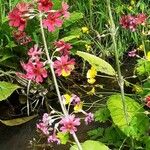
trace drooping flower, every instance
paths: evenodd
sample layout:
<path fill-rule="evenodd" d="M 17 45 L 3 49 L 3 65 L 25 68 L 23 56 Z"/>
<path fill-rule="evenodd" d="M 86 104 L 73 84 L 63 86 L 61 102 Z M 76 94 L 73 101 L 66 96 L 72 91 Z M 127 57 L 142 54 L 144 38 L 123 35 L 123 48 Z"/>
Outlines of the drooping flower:
<path fill-rule="evenodd" d="M 133 50 L 129 52 L 128 51 L 128 56 L 131 57 L 136 57 L 137 55 L 137 50 L 135 49 Z"/>
<path fill-rule="evenodd" d="M 83 102 L 79 102 L 81 103 L 77 103 L 74 107 L 74 112 L 77 113 L 82 111 L 83 106 Z"/>
<path fill-rule="evenodd" d="M 57 137 L 55 133 L 53 133 L 53 134 L 49 136 L 47 140 L 48 140 L 48 143 L 53 142 L 51 143 L 56 142 L 58 144 L 60 144 L 60 141 Z"/>
<path fill-rule="evenodd" d="M 31 58 L 29 59 L 33 61 L 34 60 L 39 60 L 39 57 L 42 53 L 41 49 L 42 51 L 42 49 L 37 46 L 39 45 L 34 45 L 33 47 L 29 49 L 28 54 L 28 56 Z"/>
<path fill-rule="evenodd" d="M 75 61 L 74 59 L 70 59 L 70 61 L 68 55 L 65 56 L 63 56 L 59 57 L 55 62 L 54 60 L 54 65 L 53 65 L 56 70 L 55 69 L 55 73 L 59 76 L 62 76 L 60 75 L 65 76 L 69 76 L 72 70 L 74 69 Z"/>
<path fill-rule="evenodd" d="M 71 101 L 73 105 L 79 104 L 81 102 L 80 97 L 74 94 L 72 94 L 72 96 Z"/>
<path fill-rule="evenodd" d="M 26 45 L 32 41 L 32 38 L 30 36 L 26 35 L 26 33 L 22 31 L 15 31 L 14 33 L 13 31 L 13 36 L 17 43 L 21 45 Z"/>
<path fill-rule="evenodd" d="M 93 121 L 94 121 L 94 115 L 90 112 L 91 113 L 87 113 L 85 119 L 85 124 L 87 125 Z"/>
<path fill-rule="evenodd" d="M 70 52 L 70 50 L 72 47 L 70 43 L 67 43 L 62 40 L 60 40 L 54 43 L 58 50 L 62 55 L 68 55 Z"/>
<path fill-rule="evenodd" d="M 47 18 L 43 20 L 43 24 L 44 28 L 48 28 L 49 33 L 50 32 L 54 32 L 56 28 L 57 27 L 61 27 L 63 23 L 62 19 L 60 18 L 61 16 L 62 15 L 58 12 L 50 12 L 47 17 Z"/>
<path fill-rule="evenodd" d="M 53 5 L 52 1 L 50 0 L 38 0 L 38 10 L 46 12 L 52 9 Z"/>
<path fill-rule="evenodd" d="M 70 13 L 68 12 L 69 6 L 66 2 L 62 2 L 62 10 L 61 8 L 60 12 L 66 20 L 67 19 L 70 17 Z"/>
<path fill-rule="evenodd" d="M 63 132 L 70 132 L 70 134 L 72 134 L 77 131 L 76 125 L 77 126 L 81 125 L 80 124 L 80 119 L 79 118 L 75 118 L 75 115 L 69 115 L 67 116 L 62 118 L 62 120 L 60 122 L 61 125 L 64 125 L 59 129 Z"/>
<path fill-rule="evenodd" d="M 44 67 L 43 62 L 37 61 L 33 63 L 34 62 L 29 61 L 27 64 L 23 63 L 21 63 L 21 64 L 23 68 L 26 72 L 27 73 L 23 76 L 21 77 L 25 77 L 25 78 L 36 82 L 37 83 L 41 83 L 43 82 L 43 78 L 46 78 L 47 76 L 47 72 L 45 68 Z"/>
<path fill-rule="evenodd" d="M 41 122 L 42 123 L 39 123 L 36 125 L 37 129 L 41 130 L 45 135 L 48 135 L 49 134 L 48 127 L 47 125 Z"/>

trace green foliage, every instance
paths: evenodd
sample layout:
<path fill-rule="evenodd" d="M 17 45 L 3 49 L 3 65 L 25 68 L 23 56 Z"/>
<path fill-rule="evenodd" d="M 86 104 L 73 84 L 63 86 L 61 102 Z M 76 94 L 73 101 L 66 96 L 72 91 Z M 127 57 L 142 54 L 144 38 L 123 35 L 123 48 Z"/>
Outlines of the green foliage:
<path fill-rule="evenodd" d="M 82 146 L 83 150 L 109 150 L 109 148 L 105 145 L 103 143 L 96 141 L 88 140 L 86 141 L 82 144 Z M 75 146 L 77 145 L 73 146 L 69 149 L 72 150 L 78 150 L 77 146 Z"/>
<path fill-rule="evenodd" d="M 150 73 L 150 61 L 145 60 L 141 59 L 140 60 L 139 59 L 136 67 L 136 70 L 138 75 L 149 75 Z"/>
<path fill-rule="evenodd" d="M 104 60 L 96 56 L 85 52 L 77 51 L 77 53 L 75 53 L 87 61 L 94 67 L 95 67 L 96 70 L 109 75 L 113 76 L 115 75 L 115 71 L 109 63 L 108 63 Z"/>
<path fill-rule="evenodd" d="M 120 130 L 125 134 L 130 137 L 134 138 L 138 140 L 148 131 L 149 122 L 149 118 L 144 114 L 144 109 L 134 100 L 126 96 L 125 98 L 126 112 L 127 116 L 125 116 L 123 108 L 123 104 L 121 99 L 121 95 L 117 94 L 119 95 L 114 95 L 110 96 L 109 100 L 107 101 L 107 105 L 110 112 L 110 114 L 112 118 L 115 125 L 117 125 Z M 127 117 L 127 121 L 126 120 Z M 128 123 L 126 122 L 128 121 Z"/>
<path fill-rule="evenodd" d="M 7 82 L 1 81 L 0 84 L 0 101 L 5 100 L 17 89 L 20 88 L 18 85 Z"/>
<path fill-rule="evenodd" d="M 58 132 L 57 136 L 60 140 L 62 145 L 63 144 L 66 144 L 68 142 L 69 138 L 69 133 L 66 133 Z"/>
<path fill-rule="evenodd" d="M 36 115 L 32 116 L 19 118 L 8 120 L 0 120 L 0 122 L 8 126 L 15 126 L 23 124 L 31 120 L 36 117 L 38 116 Z"/>
<path fill-rule="evenodd" d="M 79 12 L 74 12 L 70 14 L 70 18 L 64 22 L 63 27 L 65 27 L 65 28 L 75 23 L 81 19 L 83 18 L 83 14 Z"/>
<path fill-rule="evenodd" d="M 104 108 L 100 108 L 96 111 L 94 115 L 95 117 L 95 121 L 104 122 L 106 122 L 110 116 L 110 113 L 107 107 L 102 107 Z"/>

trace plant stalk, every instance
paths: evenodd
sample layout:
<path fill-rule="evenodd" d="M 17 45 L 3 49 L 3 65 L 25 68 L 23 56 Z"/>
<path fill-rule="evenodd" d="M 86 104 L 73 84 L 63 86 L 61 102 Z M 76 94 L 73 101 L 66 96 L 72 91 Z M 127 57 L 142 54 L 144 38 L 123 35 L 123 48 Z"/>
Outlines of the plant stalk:
<path fill-rule="evenodd" d="M 68 116 L 68 113 L 64 104 L 63 103 L 63 102 L 60 92 L 56 77 L 53 66 L 53 63 L 51 59 L 49 54 L 46 40 L 44 31 L 42 21 L 42 14 L 40 11 L 40 17 L 39 15 L 40 19 L 40 27 L 43 41 L 46 55 L 48 61 L 48 65 L 49 64 L 53 79 L 54 83 L 58 98 L 59 102 L 60 102 L 61 108 L 65 116 Z M 75 133 L 74 132 L 73 137 L 77 145 L 79 150 L 82 150 L 81 144 L 80 144 L 78 139 Z"/>
<path fill-rule="evenodd" d="M 128 121 L 128 117 L 127 110 L 125 102 L 125 98 L 124 87 L 124 81 L 123 77 L 121 73 L 119 58 L 118 49 L 117 50 L 116 35 L 116 29 L 112 15 L 112 13 L 110 5 L 110 0 L 107 0 L 107 5 L 109 14 L 110 22 L 110 27 L 111 25 L 110 29 L 112 40 L 114 46 L 115 58 L 117 69 L 118 79 L 118 83 L 120 88 L 121 94 L 121 98 L 123 106 L 124 116 L 125 114 L 126 123 L 129 124 Z"/>

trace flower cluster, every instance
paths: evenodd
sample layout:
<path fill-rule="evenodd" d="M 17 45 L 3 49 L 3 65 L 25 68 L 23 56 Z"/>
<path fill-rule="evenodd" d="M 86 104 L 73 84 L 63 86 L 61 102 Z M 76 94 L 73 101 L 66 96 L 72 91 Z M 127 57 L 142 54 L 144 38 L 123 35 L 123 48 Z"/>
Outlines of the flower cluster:
<path fill-rule="evenodd" d="M 37 45 L 33 45 L 35 46 L 33 47 L 30 49 L 29 49 L 28 53 L 29 59 L 27 63 L 26 64 L 22 62 L 21 64 L 23 68 L 26 72 L 26 74 L 18 73 L 16 74 L 19 76 L 26 79 L 31 80 L 37 83 L 39 83 L 43 82 L 43 78 L 45 78 L 49 75 L 47 75 L 47 71 L 44 67 L 44 64 L 41 60 L 40 62 L 40 57 L 42 53 L 41 49 L 39 49 Z"/>
<path fill-rule="evenodd" d="M 128 29 L 129 29 L 134 32 L 136 29 L 138 25 L 143 25 L 145 22 L 147 18 L 147 16 L 143 13 L 136 15 L 125 15 L 121 17 L 120 22 L 120 26 L 121 24 L 123 28 Z"/>
<path fill-rule="evenodd" d="M 85 115 L 85 119 L 84 119 L 86 126 L 94 120 L 94 116 L 91 112 L 87 113 L 81 108 L 83 107 L 78 107 L 79 106 L 77 105 L 83 104 L 78 96 L 74 94 L 68 95 L 70 94 L 64 94 L 66 95 L 62 95 L 62 99 L 64 104 L 66 107 L 66 109 L 68 104 L 68 109 L 70 106 L 77 107 L 79 108 L 75 110 L 70 114 L 64 115 L 56 111 L 52 110 L 50 114 L 45 113 L 43 116 L 42 120 L 37 125 L 37 129 L 43 133 L 47 138 L 48 143 L 53 142 L 57 142 L 55 143 L 59 144 L 62 142 L 60 136 L 58 136 L 63 134 L 66 135 L 70 133 L 70 134 L 74 134 L 77 130 L 77 128 L 81 123 L 81 122 L 80 118 L 77 118 L 74 113 L 81 112 Z"/>

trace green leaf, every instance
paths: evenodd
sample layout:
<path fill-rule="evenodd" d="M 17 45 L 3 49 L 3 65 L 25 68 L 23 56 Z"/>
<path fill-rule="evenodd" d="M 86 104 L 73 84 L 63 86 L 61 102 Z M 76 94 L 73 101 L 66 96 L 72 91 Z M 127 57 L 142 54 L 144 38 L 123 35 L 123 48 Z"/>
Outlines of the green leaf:
<path fill-rule="evenodd" d="M 109 150 L 109 148 L 104 144 L 98 141 L 86 140 L 88 141 L 85 141 L 82 145 L 83 150 Z M 71 147 L 70 150 L 78 150 L 77 146 L 75 145 Z"/>
<path fill-rule="evenodd" d="M 126 112 L 127 116 L 125 117 L 124 111 L 123 110 L 123 106 L 121 98 L 121 95 L 117 94 L 119 95 L 113 95 L 108 99 L 107 104 L 111 116 L 115 125 L 117 125 L 119 128 L 125 135 L 130 136 L 133 138 L 139 139 L 142 136 L 147 132 L 149 124 L 149 119 L 144 113 L 144 109 L 134 100 L 126 96 L 125 99 Z M 126 121 L 126 117 L 127 117 L 128 123 Z"/>
<path fill-rule="evenodd" d="M 71 35 L 66 37 L 65 37 L 60 40 L 62 40 L 66 42 L 71 41 L 71 40 L 79 38 L 79 35 Z"/>
<path fill-rule="evenodd" d="M 108 108 L 104 107 L 105 108 L 100 108 L 96 111 L 94 115 L 95 117 L 95 121 L 103 122 L 107 121 L 110 116 L 110 112 L 109 112 Z"/>
<path fill-rule="evenodd" d="M 7 82 L 1 81 L 0 84 L 0 101 L 7 99 L 16 89 L 20 88 L 18 85 Z"/>
<path fill-rule="evenodd" d="M 87 61 L 94 67 L 95 67 L 96 70 L 106 74 L 114 76 L 115 75 L 115 71 L 110 64 L 105 61 L 102 59 L 98 57 L 91 54 L 85 52 L 77 51 L 77 53 L 75 53 Z"/>
<path fill-rule="evenodd" d="M 59 132 L 57 135 L 58 139 L 59 138 L 61 142 L 61 144 L 66 144 L 68 141 L 69 137 L 69 133 L 65 133 Z"/>
<path fill-rule="evenodd" d="M 32 116 L 20 118 L 8 120 L 0 120 L 0 122 L 8 126 L 15 126 L 20 125 L 29 121 L 36 117 L 38 115 L 33 115 L 35 116 Z"/>
<path fill-rule="evenodd" d="M 63 26 L 66 27 L 67 27 L 75 23 L 81 19 L 83 18 L 83 14 L 79 12 L 74 12 L 70 14 L 70 18 L 67 20 L 65 20 Z"/>

